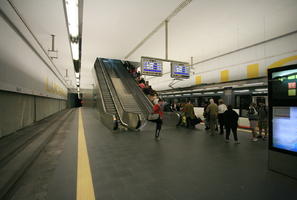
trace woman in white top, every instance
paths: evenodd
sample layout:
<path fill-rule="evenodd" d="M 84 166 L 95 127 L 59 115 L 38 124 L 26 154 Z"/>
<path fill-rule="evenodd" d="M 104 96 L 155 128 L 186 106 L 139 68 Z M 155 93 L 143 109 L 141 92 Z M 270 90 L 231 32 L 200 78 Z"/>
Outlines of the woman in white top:
<path fill-rule="evenodd" d="M 219 100 L 218 113 L 218 118 L 220 129 L 220 134 L 224 134 L 224 113 L 227 109 L 227 107 L 224 103 L 222 99 Z"/>

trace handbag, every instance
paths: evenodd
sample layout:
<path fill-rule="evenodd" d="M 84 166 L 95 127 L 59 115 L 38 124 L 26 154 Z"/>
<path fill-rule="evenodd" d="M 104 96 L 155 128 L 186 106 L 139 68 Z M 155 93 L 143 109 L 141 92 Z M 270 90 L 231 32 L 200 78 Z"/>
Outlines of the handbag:
<path fill-rule="evenodd" d="M 152 121 L 156 120 L 160 118 L 160 116 L 161 115 L 157 114 L 150 113 L 148 116 L 148 120 L 151 121 Z"/>

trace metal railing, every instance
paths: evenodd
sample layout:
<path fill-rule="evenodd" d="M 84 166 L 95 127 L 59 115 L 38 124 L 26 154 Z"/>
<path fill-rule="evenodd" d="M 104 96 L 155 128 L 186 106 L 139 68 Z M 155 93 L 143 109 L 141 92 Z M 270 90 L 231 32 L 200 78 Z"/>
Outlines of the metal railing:
<path fill-rule="evenodd" d="M 100 115 L 101 119 L 103 123 L 104 124 L 109 128 L 114 130 L 118 128 L 117 119 L 116 115 L 107 112 L 107 111 L 103 96 L 103 91 L 102 86 L 99 82 L 100 74 L 98 71 L 97 67 L 101 67 L 99 66 L 98 65 L 96 61 L 95 64 L 94 68 L 95 76 L 95 81 L 97 82 L 98 86 L 98 93 L 100 97 L 101 104 L 100 105 L 101 107 L 99 108 L 101 112 Z"/>

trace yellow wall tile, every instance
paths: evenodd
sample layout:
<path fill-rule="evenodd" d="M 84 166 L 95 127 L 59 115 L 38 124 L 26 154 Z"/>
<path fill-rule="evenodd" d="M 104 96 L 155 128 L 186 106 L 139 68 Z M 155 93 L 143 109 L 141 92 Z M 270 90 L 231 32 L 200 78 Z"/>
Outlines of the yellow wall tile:
<path fill-rule="evenodd" d="M 225 70 L 221 71 L 221 82 L 225 82 L 229 81 L 229 70 Z"/>
<path fill-rule="evenodd" d="M 201 76 L 196 76 L 195 79 L 195 83 L 197 84 L 201 84 L 202 83 L 202 79 Z"/>
<path fill-rule="evenodd" d="M 289 56 L 291 57 L 284 58 L 273 63 L 267 67 L 268 69 L 275 68 L 282 66 L 283 66 L 288 63 L 293 61 L 297 60 L 297 55 L 293 55 L 295 56 Z"/>
<path fill-rule="evenodd" d="M 250 64 L 252 65 L 248 65 L 247 68 L 247 78 L 255 78 L 259 76 L 259 64 Z"/>

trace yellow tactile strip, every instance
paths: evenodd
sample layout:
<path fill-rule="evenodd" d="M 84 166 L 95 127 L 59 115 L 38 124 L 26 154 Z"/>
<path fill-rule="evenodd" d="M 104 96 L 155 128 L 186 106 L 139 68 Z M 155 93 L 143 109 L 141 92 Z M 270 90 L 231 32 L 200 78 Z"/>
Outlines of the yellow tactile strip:
<path fill-rule="evenodd" d="M 88 153 L 87 148 L 84 131 L 81 109 L 80 107 L 79 111 L 79 115 L 78 136 L 78 145 L 77 166 L 77 194 L 76 199 L 79 200 L 95 200 L 94 188 L 93 187 L 92 176 L 90 168 Z"/>

